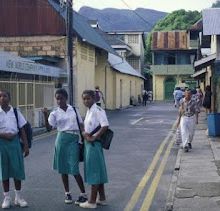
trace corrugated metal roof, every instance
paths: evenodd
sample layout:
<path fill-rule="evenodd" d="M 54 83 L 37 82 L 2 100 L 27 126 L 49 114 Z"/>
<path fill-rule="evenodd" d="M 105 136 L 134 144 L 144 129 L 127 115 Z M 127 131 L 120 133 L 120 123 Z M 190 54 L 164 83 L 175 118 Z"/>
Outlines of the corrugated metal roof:
<path fill-rule="evenodd" d="M 152 50 L 184 50 L 188 49 L 188 39 L 187 32 L 185 31 L 171 31 L 167 32 L 161 31 L 157 31 L 159 32 L 154 32 L 152 36 Z"/>
<path fill-rule="evenodd" d="M 103 38 L 90 26 L 87 19 L 76 12 L 74 10 L 73 17 L 73 29 L 77 35 L 87 42 L 110 53 L 117 55 L 117 54 L 111 46 L 107 44 Z M 66 17 L 66 10 L 61 8 L 59 3 L 55 0 L 48 0 L 48 1 L 59 14 L 65 19 Z"/>
<path fill-rule="evenodd" d="M 220 35 L 220 8 L 209 8 L 211 9 L 207 9 L 203 10 L 203 34 L 206 35 Z"/>
<path fill-rule="evenodd" d="M 194 31 L 202 31 L 203 26 L 203 22 L 202 17 L 201 19 L 196 22 L 196 23 L 191 26 L 189 30 Z"/>
<path fill-rule="evenodd" d="M 110 53 L 108 56 L 108 61 L 111 66 L 111 67 L 120 72 L 124 74 L 126 74 L 138 77 L 145 79 L 142 75 L 133 68 L 126 60 L 121 58 L 121 57 L 114 55 Z"/>

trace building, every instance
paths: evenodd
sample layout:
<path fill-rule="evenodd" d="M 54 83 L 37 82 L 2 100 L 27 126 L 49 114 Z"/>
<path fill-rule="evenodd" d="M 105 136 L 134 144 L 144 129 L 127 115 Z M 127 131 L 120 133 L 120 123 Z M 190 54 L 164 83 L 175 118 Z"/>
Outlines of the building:
<path fill-rule="evenodd" d="M 65 8 L 61 8 L 60 5 L 59 0 L 43 0 L 39 1 L 27 0 L 25 2 L 21 2 L 18 0 L 1 0 L 0 5 L 1 18 L 0 21 L 0 50 L 11 52 L 17 55 L 30 59 L 39 63 L 61 68 L 66 71 L 66 46 L 65 13 Z M 109 80 L 107 77 L 106 71 L 113 71 L 109 68 L 108 55 L 110 53 L 117 56 L 116 51 L 89 25 L 88 20 L 77 13 L 75 11 L 73 15 L 74 20 L 73 24 L 74 50 L 74 79 L 75 103 L 80 109 L 83 116 L 85 113 L 85 106 L 82 104 L 81 95 L 84 89 L 93 89 L 98 84 L 103 91 L 107 85 L 103 84 L 104 82 Z M 108 92 L 115 93 L 121 93 L 119 85 L 117 90 L 113 92 L 112 90 L 115 89 L 115 85 L 108 84 L 108 91 L 106 88 L 107 103 L 105 108 L 112 109 L 119 108 L 118 104 L 110 102 L 116 102 L 114 95 L 108 94 Z M 66 78 L 59 79 L 59 87 L 66 87 Z M 127 106 L 130 104 L 128 99 L 124 97 L 125 101 L 122 102 L 122 107 Z M 141 88 L 136 92 L 138 96 L 141 93 Z M 9 14 L 13 14 L 14 15 L 9 17 Z M 130 90 L 125 89 L 128 93 Z M 134 76 L 135 80 L 138 76 Z"/>
<path fill-rule="evenodd" d="M 173 99 L 173 93 L 175 86 L 194 88 L 198 84 L 190 77 L 194 72 L 193 64 L 197 54 L 197 47 L 193 41 L 193 36 L 190 36 L 190 32 L 184 31 L 171 31 L 167 32 L 154 32 L 152 35 L 152 61 L 151 70 L 153 74 L 153 92 L 155 100 L 169 100 Z"/>
<path fill-rule="evenodd" d="M 52 108 L 54 105 L 54 95 L 55 89 L 59 82 L 62 77 L 66 77 L 65 73 L 62 69 L 46 65 L 39 64 L 29 59 L 25 59 L 6 52 L 0 51 L 0 89 L 9 91 L 11 95 L 11 102 L 14 107 L 19 107 L 21 111 L 24 115 L 34 127 L 38 127 L 42 125 L 44 121 L 41 109 L 44 107 Z"/>
<path fill-rule="evenodd" d="M 202 36 L 200 36 L 200 51 L 201 57 L 196 61 L 194 65 L 196 70 L 193 76 L 196 80 L 197 79 L 201 86 L 204 87 L 210 84 L 212 91 L 212 111 L 216 112 L 220 112 L 220 18 L 219 20 L 220 14 L 220 8 L 213 8 L 211 9 L 206 9 L 203 11 L 202 28 Z"/>

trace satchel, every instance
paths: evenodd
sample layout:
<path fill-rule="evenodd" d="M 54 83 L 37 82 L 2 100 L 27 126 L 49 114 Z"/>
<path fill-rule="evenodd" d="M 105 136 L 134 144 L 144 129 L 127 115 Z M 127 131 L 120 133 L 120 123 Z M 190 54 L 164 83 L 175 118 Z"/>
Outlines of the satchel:
<path fill-rule="evenodd" d="M 111 129 L 107 129 L 104 134 L 103 133 L 99 140 L 96 140 L 100 142 L 101 142 L 102 148 L 107 149 L 105 150 L 109 150 L 114 134 L 114 133 Z M 91 136 L 93 135 L 101 129 L 101 128 L 100 124 L 98 127 L 93 130 L 90 134 Z"/>
<path fill-rule="evenodd" d="M 180 145 L 182 143 L 181 132 L 180 128 L 178 127 L 176 130 L 176 145 Z"/>
<path fill-rule="evenodd" d="M 79 147 L 79 162 L 83 162 L 84 160 L 84 138 L 82 134 L 82 132 L 80 126 L 78 115 L 75 107 L 73 107 L 74 110 L 76 114 L 76 118 L 80 133 L 81 138 L 81 142 L 83 143 L 78 143 Z"/>

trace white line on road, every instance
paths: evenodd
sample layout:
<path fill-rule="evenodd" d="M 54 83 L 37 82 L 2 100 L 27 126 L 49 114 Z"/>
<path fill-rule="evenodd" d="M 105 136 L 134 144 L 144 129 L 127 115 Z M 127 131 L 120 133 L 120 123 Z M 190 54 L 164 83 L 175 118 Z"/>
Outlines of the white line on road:
<path fill-rule="evenodd" d="M 132 122 L 131 125 L 134 125 L 143 120 L 145 118 L 141 117 L 143 118 L 139 118 L 139 119 Z"/>

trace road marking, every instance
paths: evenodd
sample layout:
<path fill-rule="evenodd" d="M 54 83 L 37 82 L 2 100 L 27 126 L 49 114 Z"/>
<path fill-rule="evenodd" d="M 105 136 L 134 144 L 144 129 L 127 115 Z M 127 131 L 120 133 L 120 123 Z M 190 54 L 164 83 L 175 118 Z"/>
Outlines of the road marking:
<path fill-rule="evenodd" d="M 46 138 L 50 136 L 54 135 L 58 132 L 57 131 L 53 131 L 49 133 L 45 133 L 41 135 L 39 135 L 34 137 L 33 141 L 36 141 L 41 139 Z"/>
<path fill-rule="evenodd" d="M 136 124 L 145 118 L 142 118 L 144 117 L 140 118 L 139 119 L 132 122 L 131 125 L 135 125 Z"/>
<path fill-rule="evenodd" d="M 162 161 L 153 180 L 144 200 L 141 208 L 140 211 L 148 211 L 151 205 L 157 189 L 162 175 L 169 157 L 171 150 L 172 147 L 174 143 L 174 137 L 173 137 L 168 146 L 166 150 Z"/>
<path fill-rule="evenodd" d="M 173 132 L 173 130 L 176 124 L 176 122 L 175 122 L 172 127 L 166 138 L 164 139 L 156 153 L 150 165 L 145 174 L 137 186 L 128 203 L 124 210 L 125 211 L 132 211 L 136 204 L 142 192 L 150 178 L 154 171 L 156 167 L 158 162 L 159 162 L 161 154 L 163 151 L 165 146 Z"/>

